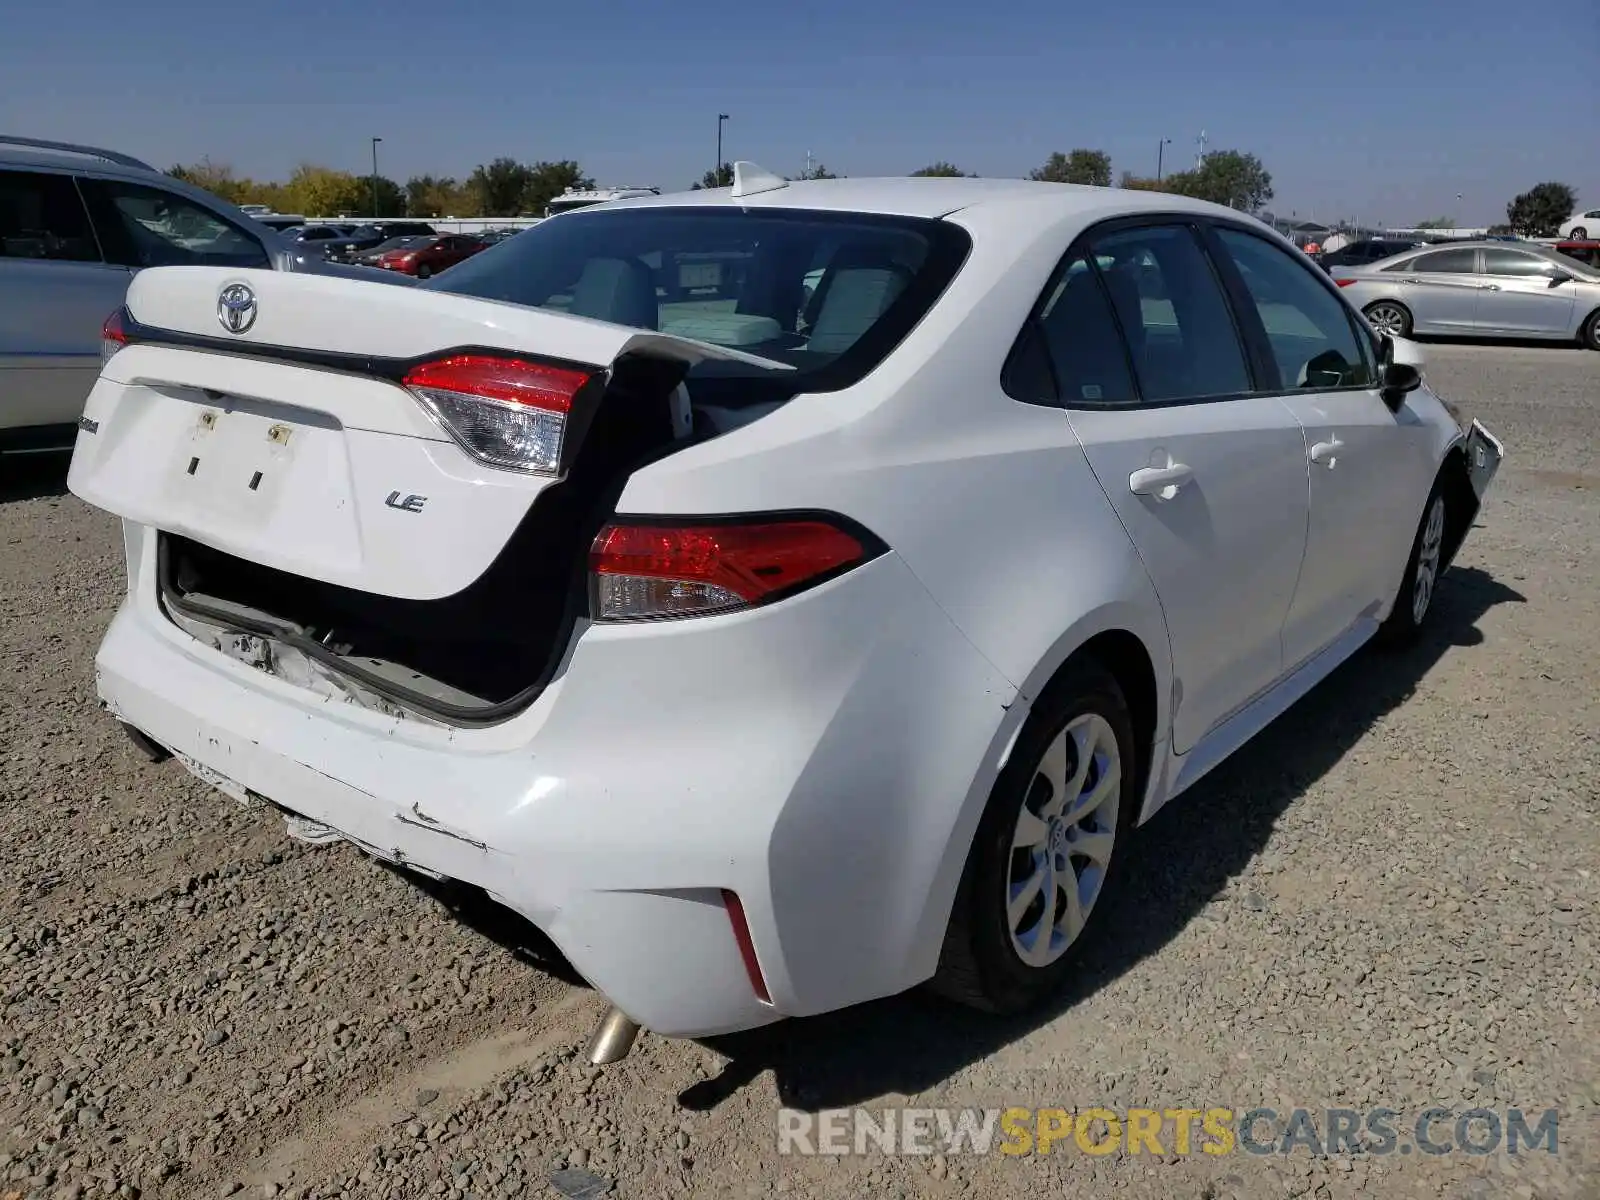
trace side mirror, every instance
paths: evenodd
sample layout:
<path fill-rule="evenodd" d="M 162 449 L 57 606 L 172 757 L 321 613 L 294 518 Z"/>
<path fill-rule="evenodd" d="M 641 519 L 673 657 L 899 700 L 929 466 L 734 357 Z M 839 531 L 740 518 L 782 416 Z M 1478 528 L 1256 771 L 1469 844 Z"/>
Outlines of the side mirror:
<path fill-rule="evenodd" d="M 1380 395 L 1391 411 L 1398 411 L 1407 395 L 1421 386 L 1424 357 L 1420 347 L 1406 339 L 1397 339 L 1389 335 L 1381 335 L 1380 342 L 1378 384 Z"/>
<path fill-rule="evenodd" d="M 1576 277 L 1559 270 L 1551 275 L 1548 286 L 1552 288 L 1571 281 Z"/>

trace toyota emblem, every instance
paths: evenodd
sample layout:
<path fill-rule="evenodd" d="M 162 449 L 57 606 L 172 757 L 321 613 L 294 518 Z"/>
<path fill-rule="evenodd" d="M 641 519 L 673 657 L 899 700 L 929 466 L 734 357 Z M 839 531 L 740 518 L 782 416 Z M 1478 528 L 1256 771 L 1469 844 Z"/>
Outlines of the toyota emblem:
<path fill-rule="evenodd" d="M 232 283 L 222 288 L 218 295 L 217 310 L 218 320 L 225 330 L 234 334 L 243 334 L 254 325 L 258 309 L 256 296 L 250 287 L 242 283 Z"/>

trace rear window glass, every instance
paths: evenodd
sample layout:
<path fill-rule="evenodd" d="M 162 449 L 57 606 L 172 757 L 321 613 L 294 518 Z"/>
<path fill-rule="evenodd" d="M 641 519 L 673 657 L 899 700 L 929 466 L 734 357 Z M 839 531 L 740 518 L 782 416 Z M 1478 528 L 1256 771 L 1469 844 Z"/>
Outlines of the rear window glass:
<path fill-rule="evenodd" d="M 730 208 L 648 208 L 576 212 L 542 223 L 467 260 L 426 288 L 554 310 L 743 350 L 797 369 L 782 374 L 798 391 L 848 387 L 883 359 L 932 305 L 962 263 L 971 243 L 959 226 L 937 220 L 788 210 L 754 213 Z M 761 375 L 760 367 L 708 361 L 691 378 Z"/>

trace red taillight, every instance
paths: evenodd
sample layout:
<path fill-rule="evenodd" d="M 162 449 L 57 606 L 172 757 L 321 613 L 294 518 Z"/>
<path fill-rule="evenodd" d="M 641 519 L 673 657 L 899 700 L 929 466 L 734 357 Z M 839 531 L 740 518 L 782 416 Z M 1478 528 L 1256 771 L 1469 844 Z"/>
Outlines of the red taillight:
<path fill-rule="evenodd" d="M 127 344 L 129 339 L 124 321 L 123 310 L 119 309 L 109 315 L 103 323 L 101 333 L 101 356 L 103 365 L 119 350 Z"/>
<path fill-rule="evenodd" d="M 418 397 L 464 449 L 480 461 L 502 468 L 550 474 L 559 471 L 567 418 L 575 396 L 592 376 L 585 371 L 533 362 L 517 358 L 475 354 L 459 354 L 421 364 L 408 370 L 401 382 Z"/>
<path fill-rule="evenodd" d="M 822 517 L 710 524 L 610 524 L 601 531 L 591 547 L 592 617 L 602 621 L 632 621 L 703 615 L 752 607 L 815 585 L 875 556 L 868 535 L 859 536 Z"/>
<path fill-rule="evenodd" d="M 1340 279 L 1335 279 L 1336 285 L 1341 288 L 1348 287 L 1358 281 L 1354 279 L 1342 278 Z"/>
<path fill-rule="evenodd" d="M 764 1004 L 772 1004 L 769 991 L 757 959 L 753 942 L 741 902 L 737 894 L 730 890 L 723 890 L 721 894 L 741 957 L 755 995 Z"/>

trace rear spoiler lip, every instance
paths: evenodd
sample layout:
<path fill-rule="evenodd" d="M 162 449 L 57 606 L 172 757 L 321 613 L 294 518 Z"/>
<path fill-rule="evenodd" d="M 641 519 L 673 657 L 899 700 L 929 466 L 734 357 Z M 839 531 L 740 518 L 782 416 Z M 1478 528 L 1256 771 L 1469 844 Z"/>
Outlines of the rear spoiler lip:
<path fill-rule="evenodd" d="M 272 345 L 167 329 L 142 323 L 124 305 L 121 315 L 126 344 L 155 345 L 270 361 L 372 377 L 399 384 L 413 367 L 442 358 L 464 354 L 473 354 L 503 357 L 511 356 L 592 374 L 606 373 L 611 366 L 581 362 L 547 354 L 518 351 L 503 346 L 461 345 L 404 358 Z"/>

